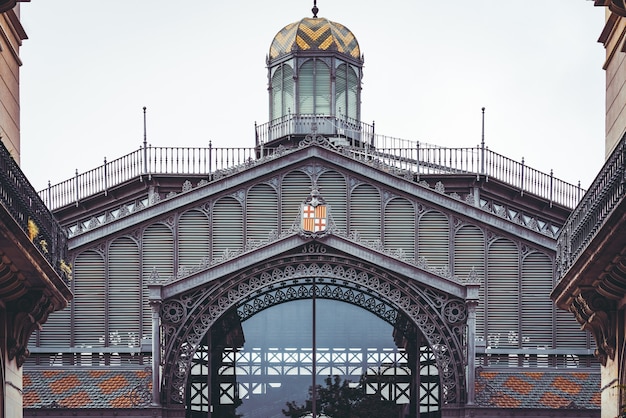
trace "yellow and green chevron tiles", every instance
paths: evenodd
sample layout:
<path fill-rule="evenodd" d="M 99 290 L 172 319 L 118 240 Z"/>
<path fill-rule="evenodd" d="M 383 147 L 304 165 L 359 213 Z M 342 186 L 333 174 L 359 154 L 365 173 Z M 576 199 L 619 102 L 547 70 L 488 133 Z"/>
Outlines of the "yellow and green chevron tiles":
<path fill-rule="evenodd" d="M 305 18 L 300 21 L 285 26 L 275 37 L 270 48 L 270 59 L 274 59 L 291 52 L 295 50 L 318 50 L 323 51 L 334 50 L 358 59 L 360 56 L 360 49 L 357 40 L 351 31 L 343 25 L 330 21 L 324 18 Z"/>

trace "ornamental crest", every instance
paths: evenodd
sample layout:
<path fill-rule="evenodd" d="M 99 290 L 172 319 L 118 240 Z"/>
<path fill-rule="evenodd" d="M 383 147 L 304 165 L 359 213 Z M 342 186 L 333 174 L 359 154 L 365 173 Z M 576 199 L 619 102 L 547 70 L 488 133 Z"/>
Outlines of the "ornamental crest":
<path fill-rule="evenodd" d="M 303 232 L 318 235 L 322 235 L 327 231 L 328 225 L 328 207 L 315 186 L 310 195 L 301 206 L 301 228 Z"/>

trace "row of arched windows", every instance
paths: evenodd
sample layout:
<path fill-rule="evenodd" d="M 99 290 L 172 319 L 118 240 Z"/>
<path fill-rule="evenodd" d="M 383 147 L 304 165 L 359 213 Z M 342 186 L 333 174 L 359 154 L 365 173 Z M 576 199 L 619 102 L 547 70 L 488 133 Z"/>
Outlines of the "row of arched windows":
<path fill-rule="evenodd" d="M 70 308 L 52 315 L 43 331 L 35 335 L 39 346 L 63 346 L 108 347 L 118 344 L 130 347 L 151 334 L 151 314 L 146 286 L 155 274 L 162 280 L 193 273 L 201 266 L 231 258 L 251 247 L 256 247 L 298 224 L 301 204 L 309 195 L 312 185 L 311 177 L 305 171 L 295 170 L 285 174 L 278 182 L 259 183 L 234 196 L 224 196 L 211 203 L 205 202 L 176 216 L 172 223 L 154 222 L 139 233 L 112 239 L 105 245 L 75 253 L 72 289 L 74 296 Z M 317 176 L 316 183 L 329 208 L 329 213 L 339 233 L 370 247 L 375 243 L 403 260 L 414 263 L 422 260 L 431 268 L 449 272 L 462 279 L 474 274 L 482 281 L 477 317 L 477 334 L 493 347 L 526 348 L 588 347 L 576 322 L 568 313 L 556 311 L 549 295 L 553 287 L 553 261 L 547 253 L 522 247 L 521 243 L 503 236 L 487 237 L 486 231 L 477 225 L 452 220 L 451 215 L 424 205 L 413 198 L 391 195 L 371 184 L 348 179 L 339 171 L 327 170 Z"/>

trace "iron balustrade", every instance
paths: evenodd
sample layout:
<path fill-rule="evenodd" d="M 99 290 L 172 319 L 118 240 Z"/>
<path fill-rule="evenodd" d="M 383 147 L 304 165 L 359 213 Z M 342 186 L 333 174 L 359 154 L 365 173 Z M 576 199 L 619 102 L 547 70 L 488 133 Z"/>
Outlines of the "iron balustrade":
<path fill-rule="evenodd" d="M 592 183 L 589 189 L 575 209 L 570 215 L 557 239 L 557 278 L 560 279 L 564 277 L 568 270 L 589 245 L 591 241 L 615 208 L 626 198 L 626 135 L 624 135 Z"/>
<path fill-rule="evenodd" d="M 213 148 L 210 144 L 208 148 L 168 147 L 143 147 L 120 158 L 110 161 L 104 160 L 104 164 L 96 168 L 81 174 L 76 171 L 74 177 L 54 185 L 49 184 L 47 188 L 39 192 L 39 196 L 44 200 L 49 208 L 53 210 L 76 203 L 88 197 L 107 192 L 112 188 L 129 181 L 147 176 L 160 174 L 169 175 L 183 174 L 209 175 L 217 171 L 241 165 L 256 159 L 256 153 L 254 148 Z"/>
<path fill-rule="evenodd" d="M 345 116 L 340 118 L 328 115 L 300 115 L 288 114 L 261 125 L 255 125 L 255 134 L 257 147 L 263 147 L 270 142 L 275 140 L 292 136 L 297 137 L 303 137 L 311 133 L 314 133 L 326 136 L 342 138 L 348 143 L 353 146 L 360 143 L 369 143 L 373 145 L 375 134 L 374 124 L 370 125 Z"/>
<path fill-rule="evenodd" d="M 0 202 L 15 221 L 32 241 L 34 246 L 62 278 L 69 279 L 68 275 L 63 272 L 60 263 L 66 259 L 68 247 L 66 233 L 51 213 L 10 154 L 4 143 L 0 142 Z M 34 224 L 30 226 L 29 233 L 29 221 Z"/>
<path fill-rule="evenodd" d="M 339 150 L 354 159 L 370 162 L 374 161 L 391 169 L 410 171 L 417 176 L 433 174 L 471 174 L 487 180 L 491 178 L 504 182 L 524 193 L 529 193 L 566 207 L 574 208 L 585 191 L 580 188 L 580 184 L 574 185 L 555 178 L 552 172 L 547 174 L 527 166 L 524 162 L 517 162 L 483 147 L 467 148 L 447 148 L 375 134 L 372 125 L 361 124 L 369 127 L 366 132 L 370 140 L 366 142 L 354 141 L 349 138 L 331 138 L 330 142 Z M 279 152 L 281 148 L 263 148 L 269 136 L 260 136 L 259 132 L 266 132 L 267 125 L 257 126 L 257 142 L 260 146 L 253 148 L 213 148 L 211 142 L 207 148 L 159 147 L 146 146 L 113 161 L 104 161 L 103 165 L 81 174 L 77 171 L 74 177 L 40 191 L 39 194 L 49 208 L 53 210 L 79 202 L 83 199 L 101 193 L 106 193 L 112 188 L 129 181 L 151 175 L 206 175 L 207 181 L 211 181 L 215 172 L 238 167 L 242 169 L 265 158 L 273 158 L 272 153 Z M 295 122 L 286 119 L 285 124 Z"/>
<path fill-rule="evenodd" d="M 547 199 L 550 203 L 554 203 L 571 208 L 575 207 L 585 191 L 578 185 L 571 184 L 554 177 L 553 172 L 547 174 L 526 165 L 523 159 L 521 163 L 482 147 L 470 148 L 446 148 L 429 145 L 424 146 L 417 142 L 413 148 L 394 148 L 376 147 L 357 149 L 350 149 L 350 153 L 354 158 L 366 161 L 376 159 L 385 165 L 416 173 L 418 180 L 420 175 L 470 174 L 480 177 L 497 179 L 519 190 L 521 194 L 528 193 Z"/>

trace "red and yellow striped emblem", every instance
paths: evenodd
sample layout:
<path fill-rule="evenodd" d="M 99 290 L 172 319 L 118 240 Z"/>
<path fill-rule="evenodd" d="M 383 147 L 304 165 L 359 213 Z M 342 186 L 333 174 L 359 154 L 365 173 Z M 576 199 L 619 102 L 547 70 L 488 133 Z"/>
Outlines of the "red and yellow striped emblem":
<path fill-rule="evenodd" d="M 302 204 L 302 230 L 310 232 L 320 232 L 325 230 L 327 225 L 327 210 L 326 205 L 322 205 L 314 206 L 306 204 Z"/>

